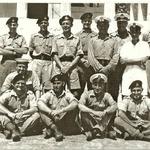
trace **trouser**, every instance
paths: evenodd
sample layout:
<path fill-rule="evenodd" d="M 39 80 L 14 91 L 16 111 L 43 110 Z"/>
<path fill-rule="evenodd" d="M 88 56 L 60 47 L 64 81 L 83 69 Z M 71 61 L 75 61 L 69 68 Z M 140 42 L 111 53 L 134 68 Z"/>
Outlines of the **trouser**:
<path fill-rule="evenodd" d="M 132 126 L 128 123 L 123 120 L 122 118 L 118 117 L 116 117 L 114 123 L 114 124 L 120 131 L 124 133 L 125 132 L 127 132 L 130 136 L 135 138 L 139 136 L 140 132 L 139 129 L 137 129 Z"/>
<path fill-rule="evenodd" d="M 60 119 L 61 118 L 56 118 L 49 116 L 47 116 L 49 115 L 43 112 L 40 113 L 41 119 L 46 127 L 47 128 L 51 127 L 54 123 L 57 127 L 57 128 L 65 134 L 67 135 L 74 134 L 78 134 L 80 131 L 78 127 L 75 122 L 76 114 L 77 114 L 77 110 L 72 110 L 74 111 L 71 111 L 67 113 Z"/>
<path fill-rule="evenodd" d="M 14 121 L 10 119 L 10 118 L 5 115 L 0 115 L 0 122 L 1 124 L 3 129 L 5 129 L 8 123 L 10 123 L 18 127 L 19 128 L 21 133 L 25 135 L 27 135 L 38 134 L 42 132 L 39 130 L 40 126 L 39 121 L 40 117 L 38 113 L 34 113 L 33 115 L 28 118 L 23 122 L 19 122 L 19 120 L 14 120 Z"/>
<path fill-rule="evenodd" d="M 98 117 L 95 117 L 91 115 L 88 113 L 84 112 L 80 112 L 79 115 L 79 119 L 78 117 L 77 123 L 79 126 L 82 132 L 83 130 L 84 132 L 89 131 L 95 129 L 95 128 L 100 130 L 103 134 L 106 130 L 106 132 L 109 130 L 111 130 L 111 125 L 113 125 L 112 119 L 113 119 L 114 114 L 110 115 L 106 115 L 102 118 Z"/>
<path fill-rule="evenodd" d="M 16 61 L 12 60 L 7 60 L 2 64 L 0 64 L 0 88 L 1 88 L 4 81 L 7 75 L 10 74 L 10 73 L 15 71 L 16 69 Z"/>

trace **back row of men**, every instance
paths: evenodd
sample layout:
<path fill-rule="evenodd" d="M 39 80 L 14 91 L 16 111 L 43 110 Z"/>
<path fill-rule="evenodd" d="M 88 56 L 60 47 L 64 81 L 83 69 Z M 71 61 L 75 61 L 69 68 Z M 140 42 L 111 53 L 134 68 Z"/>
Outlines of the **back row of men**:
<path fill-rule="evenodd" d="M 149 48 L 148 43 L 139 40 L 142 26 L 135 23 L 129 24 L 129 32 L 126 28 L 128 24 L 129 16 L 125 13 L 116 14 L 115 19 L 117 22 L 118 29 L 114 34 L 109 34 L 108 31 L 110 19 L 103 16 L 96 17 L 95 20 L 99 32 L 95 33 L 91 28 L 92 20 L 92 13 L 86 13 L 81 16 L 81 21 L 84 29 L 75 35 L 71 33 L 71 28 L 73 25 L 73 18 L 67 15 L 60 18 L 59 23 L 61 25 L 63 32 L 59 35 L 54 37 L 48 30 L 49 22 L 49 18 L 47 17 L 38 18 L 37 23 L 40 28 L 39 32 L 32 35 L 28 49 L 24 37 L 17 33 L 18 21 L 18 17 L 12 17 L 7 20 L 6 24 L 10 30 L 8 34 L 0 36 L 0 53 L 2 57 L 0 68 L 0 82 L 1 92 L 3 92 L 10 88 L 11 84 L 10 84 L 15 75 L 21 72 L 26 79 L 27 83 L 33 86 L 28 86 L 36 93 L 36 97 L 39 98 L 41 93 L 41 88 L 43 93 L 52 88 L 52 85 L 49 80 L 56 74 L 61 73 L 68 76 L 67 85 L 70 91 L 79 99 L 84 89 L 91 89 L 91 85 L 89 81 L 90 76 L 95 73 L 104 73 L 108 78 L 108 85 L 107 90 L 117 102 L 118 93 L 122 93 L 122 95 L 129 95 L 130 92 L 128 88 L 132 81 L 137 80 L 141 80 L 143 83 L 143 94 L 148 95 L 149 73 L 149 62 L 150 51 Z M 15 58 L 21 58 L 23 54 L 27 54 L 29 48 L 30 57 L 32 57 L 32 61 L 31 65 L 32 71 L 27 71 L 28 66 L 28 62 L 21 60 Z M 17 68 L 16 65 L 16 60 L 17 62 Z"/>

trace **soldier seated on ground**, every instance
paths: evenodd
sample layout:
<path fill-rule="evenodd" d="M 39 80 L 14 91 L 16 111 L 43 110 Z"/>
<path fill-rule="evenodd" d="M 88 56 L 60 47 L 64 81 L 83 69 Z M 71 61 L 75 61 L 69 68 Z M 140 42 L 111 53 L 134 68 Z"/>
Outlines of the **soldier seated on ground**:
<path fill-rule="evenodd" d="M 101 137 L 107 136 L 111 138 L 115 138 L 115 135 L 111 134 L 109 133 L 114 133 L 112 129 L 111 124 L 112 126 L 112 120 L 114 115 L 117 108 L 117 104 L 116 103 L 113 99 L 111 95 L 105 91 L 106 84 L 107 82 L 107 78 L 104 74 L 100 73 L 96 73 L 98 74 L 94 74 L 90 77 L 90 81 L 92 84 L 92 89 L 94 90 L 86 91 L 81 95 L 81 96 L 78 107 L 79 107 L 80 113 L 79 112 L 78 124 L 87 137 L 88 142 L 89 141 L 96 137 L 97 133 Z"/>
<path fill-rule="evenodd" d="M 37 126 L 38 120 L 40 117 L 38 113 L 36 113 L 37 111 L 37 105 L 35 99 L 36 99 L 35 96 L 31 90 L 30 92 L 27 88 L 26 83 L 24 79 L 21 75 L 16 75 L 12 81 L 12 84 L 13 88 L 14 89 L 5 91 L 0 97 L 0 125 L 2 126 L 3 132 L 6 137 L 6 139 L 10 139 L 12 136 L 13 141 L 20 141 L 22 135 L 28 135 L 34 133 L 35 133 L 36 130 L 38 132 Z"/>
<path fill-rule="evenodd" d="M 142 86 L 142 82 L 139 80 L 135 80 L 130 84 L 129 88 L 131 91 L 131 95 L 123 98 L 122 102 L 118 103 L 118 107 L 119 111 L 117 117 L 116 117 L 114 122 L 115 126 L 119 129 L 124 137 L 124 139 L 134 139 L 141 140 L 150 141 L 150 119 L 149 121 L 150 115 L 150 100 L 147 96 L 143 96 L 142 93 L 143 90 Z"/>
<path fill-rule="evenodd" d="M 55 137 L 56 141 L 62 141 L 63 139 L 63 133 L 65 133 L 65 130 L 73 130 L 73 126 L 75 126 L 71 124 L 75 124 L 75 116 L 71 114 L 73 110 L 76 110 L 78 102 L 76 98 L 68 91 L 66 91 L 64 90 L 65 84 L 65 79 L 64 75 L 58 74 L 54 76 L 53 76 L 51 80 L 51 81 L 53 85 L 53 89 L 42 95 L 38 102 L 38 107 L 40 112 L 41 118 L 43 122 L 46 127 L 45 137 L 43 138 L 49 138 L 53 136 Z"/>

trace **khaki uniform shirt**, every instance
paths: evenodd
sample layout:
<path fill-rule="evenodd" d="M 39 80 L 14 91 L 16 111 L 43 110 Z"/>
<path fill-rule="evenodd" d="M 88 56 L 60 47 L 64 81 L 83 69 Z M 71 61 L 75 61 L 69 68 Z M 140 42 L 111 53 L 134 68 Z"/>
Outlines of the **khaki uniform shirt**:
<path fill-rule="evenodd" d="M 53 45 L 52 54 L 57 54 L 59 58 L 68 57 L 76 58 L 74 57 L 78 56 L 83 56 L 82 46 L 80 40 L 78 39 L 80 38 L 72 34 L 71 35 L 68 39 L 65 38 L 63 34 L 62 34 L 58 36 L 54 39 Z"/>
<path fill-rule="evenodd" d="M 27 46 L 25 38 L 21 35 L 17 34 L 16 35 L 13 39 L 12 37 L 11 39 L 10 34 L 5 34 L 1 36 L 0 37 L 0 48 L 6 49 L 5 48 L 5 47 L 10 46 L 14 48 L 26 48 L 29 46 Z M 3 56 L 3 60 L 7 60 L 11 59 L 11 61 L 13 57 L 15 59 L 13 54 L 11 58 L 11 55 L 8 56 Z"/>
<path fill-rule="evenodd" d="M 37 33 L 32 35 L 31 38 L 29 46 L 31 52 L 32 51 L 33 51 L 33 55 L 36 56 L 41 54 L 45 54 L 51 56 L 52 45 L 52 41 L 54 36 L 51 34 L 49 32 L 45 38 L 40 32 Z"/>
<path fill-rule="evenodd" d="M 80 99 L 79 103 L 80 103 L 90 108 L 91 109 L 98 111 L 103 111 L 108 108 L 108 110 L 110 106 L 116 105 L 116 103 L 113 99 L 111 95 L 109 93 L 105 93 L 105 94 L 98 98 L 96 97 L 93 90 L 89 90 L 91 91 L 85 92 L 83 93 Z"/>
<path fill-rule="evenodd" d="M 32 91 L 28 91 L 27 93 L 28 94 L 21 97 L 23 98 L 19 98 L 15 92 L 14 90 L 9 90 L 7 91 L 0 96 L 0 103 L 6 107 L 6 108 L 15 113 L 20 112 L 21 112 L 28 109 L 33 107 L 37 107 L 36 99 L 35 96 Z"/>
<path fill-rule="evenodd" d="M 115 44 L 115 41 L 113 37 L 111 36 L 108 37 L 103 40 L 102 40 L 97 36 L 93 38 L 92 38 L 89 43 L 88 48 L 89 46 L 88 51 L 88 60 L 90 64 L 93 68 L 96 71 L 94 72 L 99 72 L 103 65 L 99 63 L 98 59 L 99 60 L 102 60 L 110 62 L 105 66 L 105 72 L 103 72 L 107 74 L 111 72 L 110 71 L 114 70 L 117 64 L 119 59 L 119 55 L 118 50 L 114 48 Z"/>
<path fill-rule="evenodd" d="M 127 113 L 125 114 L 130 118 L 128 119 L 135 120 L 140 120 L 140 119 L 144 120 L 148 120 L 149 116 L 150 106 L 150 99 L 148 97 L 144 96 L 142 98 L 140 102 L 139 103 L 135 103 L 137 102 L 135 101 L 129 96 L 127 98 L 126 96 L 118 106 L 119 109 Z"/>

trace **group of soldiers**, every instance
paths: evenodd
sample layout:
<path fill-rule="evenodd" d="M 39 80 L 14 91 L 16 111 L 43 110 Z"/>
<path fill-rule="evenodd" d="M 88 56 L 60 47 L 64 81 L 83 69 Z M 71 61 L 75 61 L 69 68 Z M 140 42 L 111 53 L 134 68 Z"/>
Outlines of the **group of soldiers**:
<path fill-rule="evenodd" d="M 87 142 L 98 137 L 104 138 L 106 137 L 114 139 L 118 137 L 126 139 L 134 139 L 150 141 L 150 111 L 149 86 L 149 65 L 150 49 L 147 41 L 140 40 L 141 28 L 141 24 L 133 23 L 128 26 L 129 15 L 125 13 L 120 13 L 116 14 L 115 19 L 118 27 L 116 32 L 108 34 L 110 19 L 103 16 L 96 16 L 95 21 L 98 29 L 98 33 L 94 32 L 91 28 L 93 14 L 88 12 L 81 15 L 80 19 L 83 25 L 83 29 L 75 35 L 71 31 L 73 24 L 73 18 L 67 14 L 59 19 L 59 23 L 62 28 L 62 34 L 55 36 L 48 31 L 49 19 L 47 16 L 42 17 L 37 20 L 37 24 L 41 30 L 31 36 L 29 47 L 27 46 L 24 36 L 17 34 L 18 21 L 18 17 L 12 17 L 7 20 L 6 24 L 9 29 L 9 33 L 4 35 L 0 36 L 0 53 L 2 57 L 0 68 L 0 85 L 1 89 L 0 100 L 0 131 L 5 135 L 6 139 L 13 139 L 13 141 L 20 141 L 22 136 L 39 134 L 43 133 L 45 139 L 55 137 L 56 141 L 62 141 L 65 134 L 85 134 Z M 29 53 L 32 59 L 31 66 L 32 70 L 28 70 L 29 60 L 21 58 L 23 54 Z"/>

